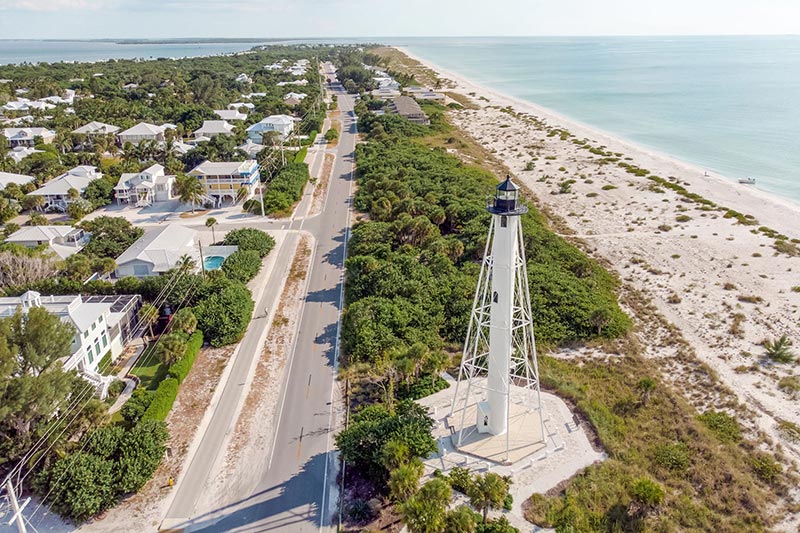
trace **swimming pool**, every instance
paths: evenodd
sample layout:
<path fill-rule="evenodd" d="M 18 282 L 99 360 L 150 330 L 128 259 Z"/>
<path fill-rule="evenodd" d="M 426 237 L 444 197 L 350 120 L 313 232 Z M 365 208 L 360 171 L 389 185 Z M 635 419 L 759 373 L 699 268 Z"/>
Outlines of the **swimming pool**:
<path fill-rule="evenodd" d="M 224 261 L 224 257 L 220 256 L 210 256 L 205 258 L 204 263 L 204 267 L 206 271 L 212 270 L 216 270 L 220 268 L 223 261 Z"/>

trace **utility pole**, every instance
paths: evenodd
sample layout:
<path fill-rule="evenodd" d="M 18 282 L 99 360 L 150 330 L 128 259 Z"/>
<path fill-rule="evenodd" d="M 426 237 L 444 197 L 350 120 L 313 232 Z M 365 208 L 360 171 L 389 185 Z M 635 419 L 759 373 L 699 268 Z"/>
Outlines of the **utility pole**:
<path fill-rule="evenodd" d="M 206 272 L 203 255 L 202 244 L 198 239 L 199 252 L 200 254 L 200 262 L 203 275 L 204 277 L 206 273 Z"/>
<path fill-rule="evenodd" d="M 265 217 L 264 199 L 263 194 L 263 183 L 259 176 L 259 195 L 261 211 L 261 217 Z"/>
<path fill-rule="evenodd" d="M 15 490 L 12 481 L 9 479 L 6 484 L 6 488 L 8 497 L 12 506 L 13 513 L 12 518 L 8 521 L 7 525 L 11 525 L 15 521 L 19 533 L 27 533 L 27 531 L 22 513 L 22 512 L 28 504 L 31 498 L 26 499 L 20 507 L 20 505 L 17 499 Z"/>

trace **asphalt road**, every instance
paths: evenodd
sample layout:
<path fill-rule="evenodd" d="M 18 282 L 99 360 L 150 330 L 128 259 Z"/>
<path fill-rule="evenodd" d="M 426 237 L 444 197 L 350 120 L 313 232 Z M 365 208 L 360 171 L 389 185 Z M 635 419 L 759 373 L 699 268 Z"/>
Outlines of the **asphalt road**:
<path fill-rule="evenodd" d="M 195 504 L 221 451 L 226 435 L 235 425 L 233 414 L 240 399 L 244 376 L 256 353 L 260 353 L 261 327 L 251 328 L 240 349 L 240 353 L 251 356 L 238 357 L 198 450 L 176 488 L 176 494 L 165 520 L 172 527 L 196 531 L 318 531 L 333 520 L 336 501 L 329 492 L 335 485 L 336 464 L 331 455 L 338 330 L 343 298 L 343 283 L 353 179 L 356 120 L 353 110 L 353 97 L 346 94 L 337 83 L 331 89 L 337 97 L 343 123 L 325 206 L 318 216 L 293 220 L 285 229 L 302 229 L 316 237 L 315 251 L 308 276 L 308 288 L 282 394 L 276 436 L 270 454 L 264 458 L 268 466 L 255 491 L 222 508 L 196 516 Z M 289 240 L 298 236 L 290 234 L 283 248 L 293 244 Z M 264 291 L 264 301 L 273 288 Z M 282 272 L 277 263 L 274 273 Z M 263 309 L 263 301 L 255 309 Z"/>

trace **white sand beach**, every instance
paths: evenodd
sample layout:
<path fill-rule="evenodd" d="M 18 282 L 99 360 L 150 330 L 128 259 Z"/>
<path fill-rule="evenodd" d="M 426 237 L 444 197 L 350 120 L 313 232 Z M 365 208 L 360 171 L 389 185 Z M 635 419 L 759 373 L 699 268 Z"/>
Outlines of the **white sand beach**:
<path fill-rule="evenodd" d="M 769 436 L 764 445 L 774 449 L 780 444 L 790 460 L 800 459 L 800 444 L 778 426 L 782 419 L 800 425 L 800 411 L 795 364 L 773 364 L 764 358 L 763 340 L 777 338 L 784 334 L 795 342 L 794 351 L 800 354 L 800 257 L 792 255 L 792 241 L 786 254 L 774 249 L 775 239 L 759 228 L 765 226 L 791 239 L 800 238 L 800 205 L 642 147 L 624 141 L 533 104 L 475 84 L 401 49 L 452 83 L 448 90 L 467 95 L 478 108 L 452 112 L 453 122 L 486 148 L 537 196 L 539 204 L 565 221 L 584 250 L 611 266 L 625 284 L 647 296 L 666 319 L 677 327 L 696 353 L 696 357 L 711 367 L 719 379 L 753 415 L 749 428 L 753 436 L 760 430 Z M 651 357 L 671 359 L 669 365 L 683 365 L 670 341 L 640 338 Z M 655 174 L 717 204 L 717 208 L 709 208 L 647 178 Z M 675 385 L 700 411 L 710 407 L 704 390 L 693 390 L 692 383 L 675 378 Z M 755 218 L 758 222 L 750 226 L 726 217 L 724 207 Z M 649 170 L 643 177 L 629 173 L 618 164 L 625 163 Z M 595 155 L 587 147 L 600 148 L 605 154 Z M 566 137 L 554 129 L 569 131 L 573 136 Z"/>

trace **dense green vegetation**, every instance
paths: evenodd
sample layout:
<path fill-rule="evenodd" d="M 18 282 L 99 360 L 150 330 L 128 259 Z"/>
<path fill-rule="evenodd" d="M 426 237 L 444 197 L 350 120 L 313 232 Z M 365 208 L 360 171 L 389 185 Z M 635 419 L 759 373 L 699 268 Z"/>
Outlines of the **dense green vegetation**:
<path fill-rule="evenodd" d="M 263 195 L 264 213 L 268 215 L 279 217 L 288 216 L 295 203 L 300 200 L 305 186 L 309 178 L 309 170 L 307 164 L 300 162 L 291 162 L 281 169 L 269 183 Z M 252 199 L 244 204 L 244 209 L 252 213 L 261 214 L 261 202 L 257 199 Z"/>

